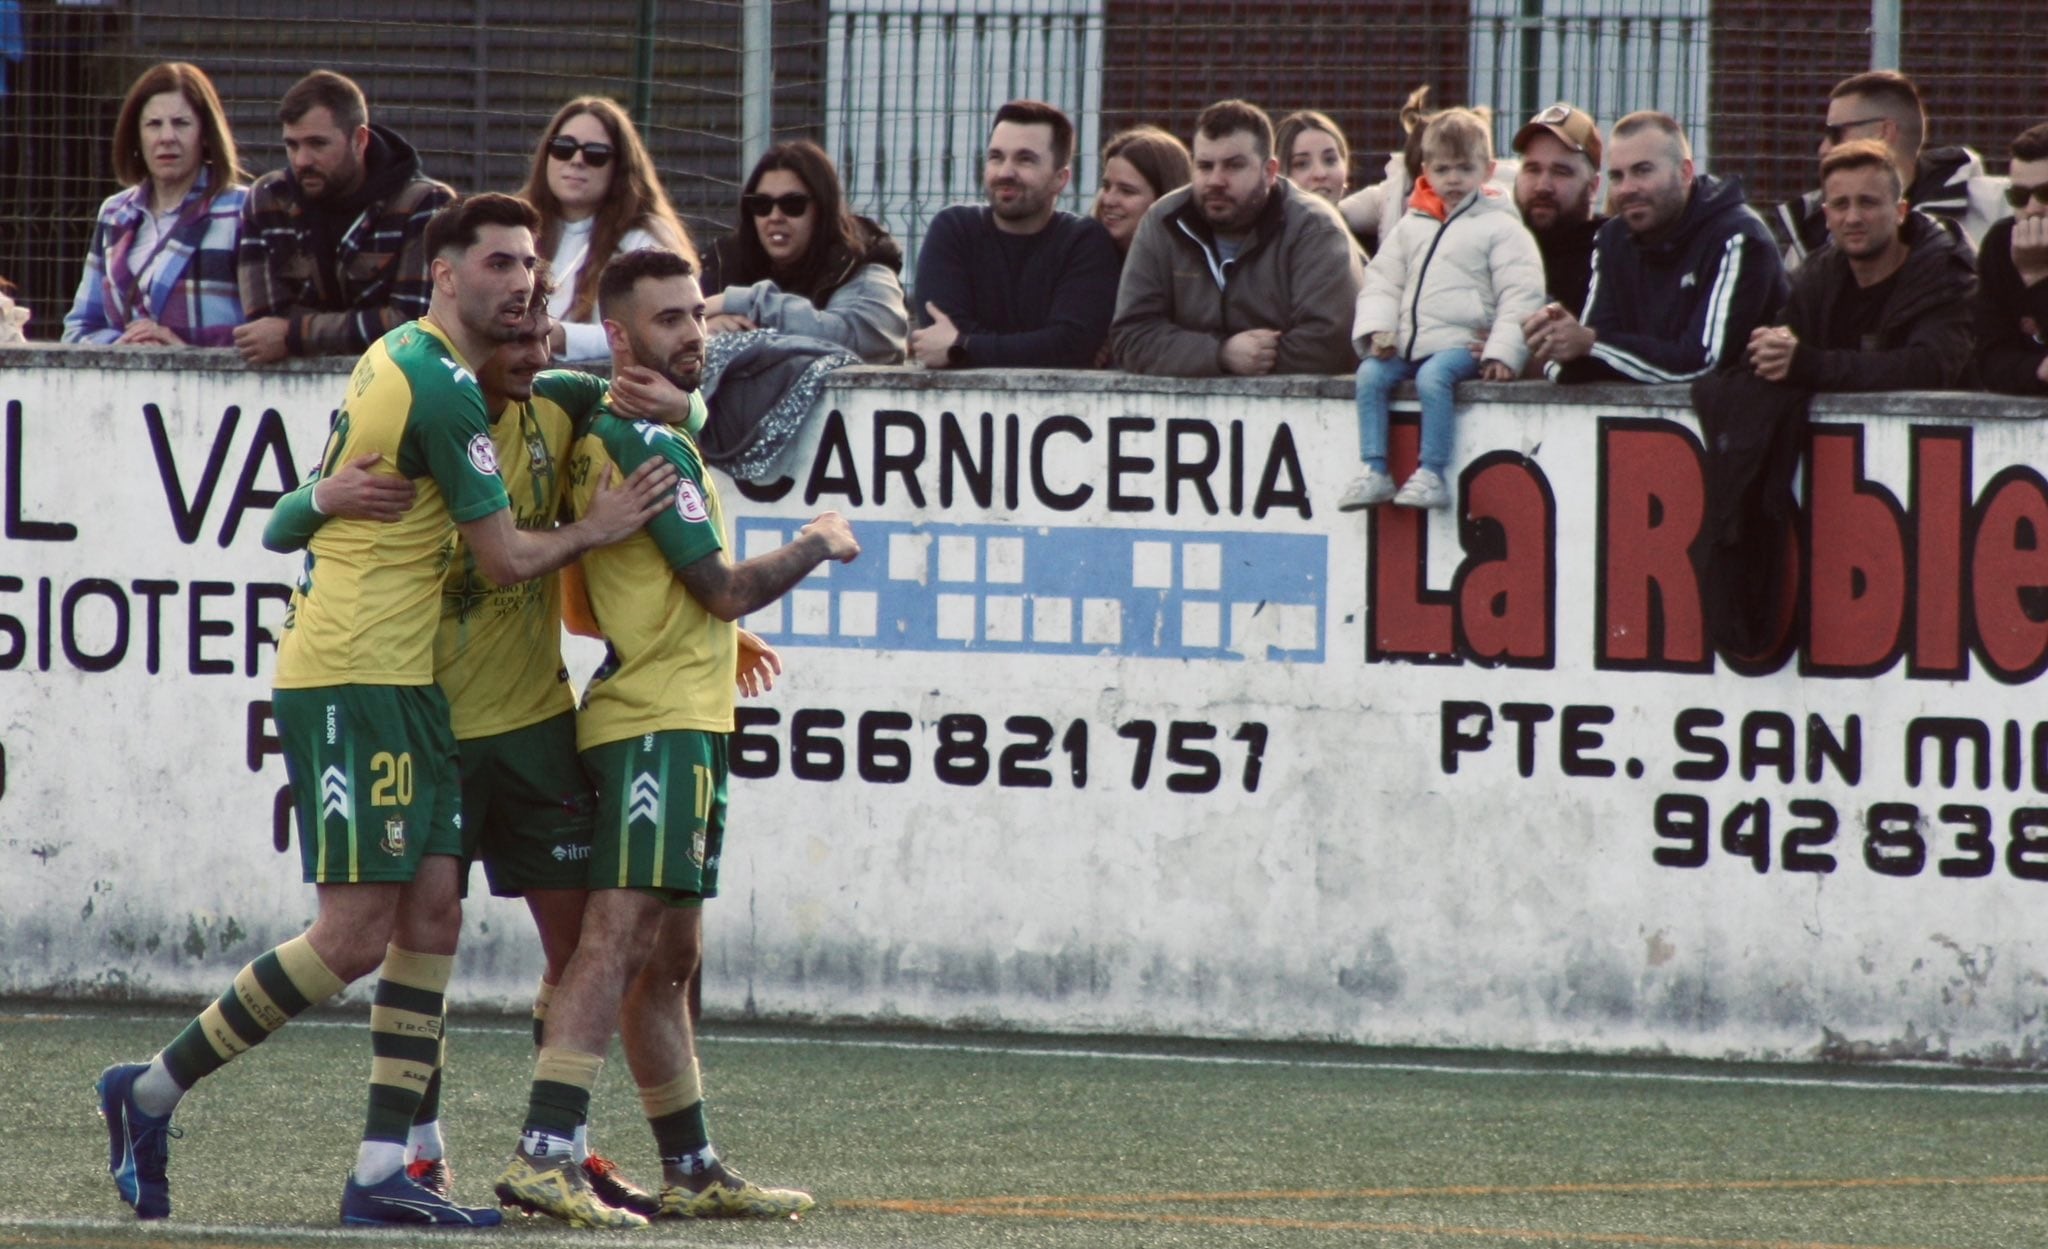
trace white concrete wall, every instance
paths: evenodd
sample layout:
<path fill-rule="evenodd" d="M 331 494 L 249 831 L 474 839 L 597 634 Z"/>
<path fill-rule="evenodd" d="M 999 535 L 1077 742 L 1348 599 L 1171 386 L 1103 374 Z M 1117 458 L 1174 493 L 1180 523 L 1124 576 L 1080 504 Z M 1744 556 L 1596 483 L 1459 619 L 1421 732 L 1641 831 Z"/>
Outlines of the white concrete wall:
<path fill-rule="evenodd" d="M 784 649 L 786 682 L 745 714 L 723 897 L 711 906 L 710 1008 L 788 1016 L 1540 1049 L 1798 1057 L 1832 1052 L 2036 1062 L 2048 948 L 2030 919 L 2048 896 L 2048 744 L 2029 684 L 2048 649 L 2048 485 L 2030 466 L 2043 408 L 1989 397 L 1895 397 L 1822 403 L 1810 491 L 1813 636 L 1777 671 L 1745 676 L 1699 653 L 1685 548 L 1698 475 L 1682 391 L 1475 386 L 1458 435 L 1462 506 L 1487 520 L 1333 511 L 1357 460 L 1348 382 L 1312 378 L 1199 385 L 1090 374 L 960 375 L 861 370 L 835 380 L 781 498 L 727 497 L 742 554 L 780 540 L 819 509 L 847 511 L 867 550 L 750 622 Z M 195 998 L 311 916 L 294 854 L 272 849 L 281 761 L 251 743 L 293 562 L 259 548 L 269 498 L 313 460 L 343 379 L 337 365 L 254 373 L 214 356 L 41 351 L 0 372 L 0 751 L 0 992 Z M 528 993 L 539 957 L 516 905 L 472 906 L 457 994 L 511 1004 Z M 1954 777 L 1908 749 L 1931 722 L 1985 736 L 1984 785 L 1969 746 Z M 1811 749 L 1815 722 L 1856 742 L 1854 767 Z"/>

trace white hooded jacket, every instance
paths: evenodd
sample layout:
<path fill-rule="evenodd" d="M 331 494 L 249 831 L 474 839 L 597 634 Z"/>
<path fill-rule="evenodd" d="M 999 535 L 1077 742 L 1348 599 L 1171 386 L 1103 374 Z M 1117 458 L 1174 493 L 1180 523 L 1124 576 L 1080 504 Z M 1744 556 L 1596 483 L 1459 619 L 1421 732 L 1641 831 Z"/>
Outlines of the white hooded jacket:
<path fill-rule="evenodd" d="M 1520 323 L 1544 307 L 1546 284 L 1541 252 L 1509 197 L 1485 186 L 1442 220 L 1419 208 L 1409 207 L 1368 266 L 1354 317 L 1353 342 L 1362 359 L 1369 354 L 1374 333 L 1394 331 L 1398 356 L 1414 361 L 1485 338 L 1484 359 L 1500 361 L 1519 374 L 1528 354 Z"/>

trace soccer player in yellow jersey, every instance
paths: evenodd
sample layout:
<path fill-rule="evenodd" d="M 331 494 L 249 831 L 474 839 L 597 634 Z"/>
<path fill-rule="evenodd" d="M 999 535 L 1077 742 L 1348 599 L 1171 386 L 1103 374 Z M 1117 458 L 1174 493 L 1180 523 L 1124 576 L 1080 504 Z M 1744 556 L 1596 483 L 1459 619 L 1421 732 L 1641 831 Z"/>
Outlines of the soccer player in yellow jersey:
<path fill-rule="evenodd" d="M 463 826 L 462 893 L 467 896 L 469 862 L 480 860 L 493 895 L 525 898 L 546 960 L 535 1002 L 535 1045 L 555 986 L 576 943 L 584 904 L 595 797 L 577 758 L 573 705 L 561 652 L 561 590 L 554 576 L 502 587 L 491 582 L 459 543 L 444 582 L 435 660 L 436 680 L 448 700 L 460 761 Z M 528 320 L 517 336 L 499 345 L 476 369 L 500 472 L 520 529 L 552 527 L 563 508 L 568 451 L 608 393 L 616 407 L 693 428 L 704 420 L 704 402 L 650 369 L 623 369 L 614 386 L 580 371 L 550 371 L 548 299 L 552 287 L 544 268 L 536 276 Z M 279 502 L 264 533 L 265 545 L 280 551 L 301 549 L 328 517 L 396 521 L 413 501 L 410 481 L 374 472 L 375 454 L 303 486 Z M 438 1121 L 443 1071 L 437 1065 L 408 1134 L 407 1174 L 445 1197 L 452 1184 Z M 576 1157 L 602 1200 L 646 1215 L 658 1211 L 657 1199 L 634 1185 L 579 1134 Z M 779 662 L 764 644 L 753 675 L 773 681 L 759 665 Z"/>
<path fill-rule="evenodd" d="M 449 545 L 457 529 L 487 575 L 502 586 L 524 581 L 635 531 L 673 495 L 675 474 L 659 469 L 612 490 L 606 477 L 576 524 L 539 532 L 516 528 L 500 478 L 473 366 L 525 323 L 535 265 L 533 209 L 508 195 L 478 195 L 441 209 L 426 230 L 433 289 L 428 317 L 391 331 L 358 361 L 322 460 L 324 474 L 374 453 L 416 485 L 414 501 L 394 523 L 337 521 L 312 539 L 279 649 L 274 710 L 296 803 L 304 874 L 317 890 L 317 917 L 306 933 L 258 957 L 150 1063 L 110 1066 L 98 1083 L 117 1191 L 142 1219 L 168 1215 L 167 1144 L 172 1110 L 187 1088 L 371 970 L 379 973 L 371 1017 L 373 1065 L 364 1137 L 340 1203 L 344 1223 L 479 1226 L 498 1222 L 497 1210 L 460 1207 L 412 1181 L 403 1171 L 407 1127 L 439 1057 L 442 1002 L 460 928 L 458 777 L 448 707 L 434 683 L 433 652 Z"/>
<path fill-rule="evenodd" d="M 571 504 L 580 515 L 606 473 L 660 460 L 678 469 L 673 508 L 633 538 L 583 561 L 591 608 L 609 643 L 609 655 L 587 690 L 578 721 L 579 744 L 599 802 L 582 936 L 550 1007 L 519 1148 L 496 1186 L 501 1201 L 587 1227 L 633 1226 L 639 1217 L 596 1202 L 572 1157 L 572 1144 L 616 1025 L 627 1034 L 627 1057 L 663 1162 L 662 1216 L 794 1215 L 813 1204 L 808 1194 L 755 1186 L 724 1166 L 707 1139 L 700 1072 L 684 996 L 701 949 L 701 903 L 715 892 L 724 820 L 727 738 L 733 727 L 737 618 L 778 599 L 824 560 L 851 561 L 860 551 L 845 518 L 831 511 L 816 517 L 786 547 L 736 564 L 729 558 L 719 498 L 690 435 L 672 426 L 625 420 L 601 409 L 570 459 Z M 706 303 L 689 261 L 672 253 L 645 250 L 614 257 L 600 277 L 599 302 L 616 368 L 647 365 L 692 388 L 702 367 Z"/>

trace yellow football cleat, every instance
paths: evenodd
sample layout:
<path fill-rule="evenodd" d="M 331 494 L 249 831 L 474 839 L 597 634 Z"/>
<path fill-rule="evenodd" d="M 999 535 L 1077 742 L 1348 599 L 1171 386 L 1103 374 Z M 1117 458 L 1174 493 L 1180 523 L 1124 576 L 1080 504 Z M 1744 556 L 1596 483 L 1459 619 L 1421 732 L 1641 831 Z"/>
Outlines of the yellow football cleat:
<path fill-rule="evenodd" d="M 660 1194 L 660 1218 L 792 1218 L 812 1208 L 816 1203 L 809 1194 L 793 1189 L 763 1188 L 722 1165 L 703 1177 L 708 1181 L 700 1188 L 672 1185 L 664 1187 Z"/>
<path fill-rule="evenodd" d="M 495 1192 L 502 1205 L 521 1209 L 529 1214 L 543 1213 L 575 1227 L 602 1230 L 627 1229 L 647 1226 L 649 1220 L 638 1214 L 606 1205 L 592 1190 L 582 1168 L 565 1155 L 536 1159 L 520 1150 L 496 1182 Z"/>

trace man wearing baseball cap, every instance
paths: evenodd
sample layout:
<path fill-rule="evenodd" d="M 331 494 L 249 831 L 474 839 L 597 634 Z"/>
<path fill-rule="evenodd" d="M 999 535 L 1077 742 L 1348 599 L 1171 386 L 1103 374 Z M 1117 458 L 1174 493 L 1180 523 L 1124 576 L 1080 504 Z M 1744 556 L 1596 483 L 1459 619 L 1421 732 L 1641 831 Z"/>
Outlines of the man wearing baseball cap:
<path fill-rule="evenodd" d="M 1548 297 L 1576 316 L 1581 316 L 1590 278 L 1595 235 L 1606 218 L 1593 212 L 1602 151 L 1601 134 L 1590 115 L 1561 101 L 1537 114 L 1515 134 L 1511 147 L 1522 157 L 1515 181 L 1514 200 L 1526 226 L 1536 238 L 1543 259 Z"/>

